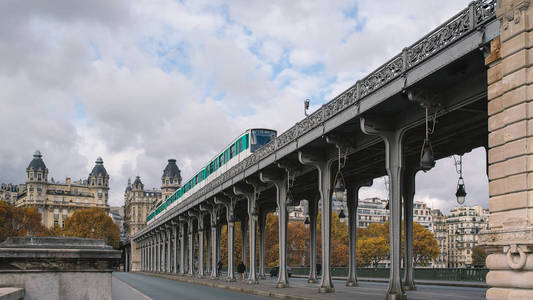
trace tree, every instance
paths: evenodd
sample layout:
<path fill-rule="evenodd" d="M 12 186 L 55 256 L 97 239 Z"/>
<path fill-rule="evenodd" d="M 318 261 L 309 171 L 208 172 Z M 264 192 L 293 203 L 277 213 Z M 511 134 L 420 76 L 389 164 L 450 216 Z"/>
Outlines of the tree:
<path fill-rule="evenodd" d="M 434 238 L 434 234 L 429 230 L 422 225 L 414 221 L 413 228 L 414 238 L 413 245 L 413 261 L 415 266 L 417 265 L 426 266 L 439 256 L 440 252 L 437 240 Z"/>
<path fill-rule="evenodd" d="M 487 254 L 484 248 L 480 247 L 481 246 L 477 246 L 472 249 L 472 258 L 473 266 L 481 268 L 485 266 L 485 265 Z"/>
<path fill-rule="evenodd" d="M 3 241 L 9 237 L 34 236 L 38 236 L 47 235 L 48 231 L 41 223 L 41 216 L 36 207 L 14 207 L 3 201 L 0 201 L 0 242 Z"/>
<path fill-rule="evenodd" d="M 387 240 L 384 236 L 372 237 L 374 236 L 366 236 L 357 240 L 357 262 L 358 266 L 370 266 L 377 267 L 379 262 L 387 258 L 388 258 L 390 250 L 389 244 Z"/>
<path fill-rule="evenodd" d="M 88 238 L 103 239 L 106 243 L 116 249 L 119 247 L 120 231 L 118 226 L 113 222 L 112 218 L 107 215 L 103 209 L 95 207 L 75 211 L 73 215 L 67 218 L 65 221 L 64 235 L 74 237 Z"/>

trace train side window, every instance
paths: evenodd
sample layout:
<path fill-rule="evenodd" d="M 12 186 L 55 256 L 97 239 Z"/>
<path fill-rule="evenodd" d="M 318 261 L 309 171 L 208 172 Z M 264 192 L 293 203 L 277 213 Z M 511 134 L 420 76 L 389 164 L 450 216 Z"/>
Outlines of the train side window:
<path fill-rule="evenodd" d="M 242 146 L 243 138 L 239 139 L 236 143 L 236 149 L 237 147 L 236 151 L 238 151 L 235 153 L 239 154 L 242 150 Z"/>
<path fill-rule="evenodd" d="M 233 158 L 236 154 L 236 144 L 233 144 L 230 148 L 230 159 Z"/>

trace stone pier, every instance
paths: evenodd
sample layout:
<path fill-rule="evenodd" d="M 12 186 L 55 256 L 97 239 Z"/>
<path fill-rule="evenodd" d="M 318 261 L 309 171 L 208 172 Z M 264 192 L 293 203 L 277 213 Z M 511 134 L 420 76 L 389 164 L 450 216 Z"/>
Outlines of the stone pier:
<path fill-rule="evenodd" d="M 489 117 L 488 158 L 490 230 L 482 233 L 479 242 L 487 248 L 489 254 L 486 263 L 490 271 L 487 276 L 487 284 L 491 287 L 487 292 L 487 299 L 533 299 L 533 101 L 533 8 L 528 0 L 500 0 L 497 15 L 500 22 L 500 37 L 492 41 L 490 52 L 486 59 L 488 70 L 488 111 Z"/>
<path fill-rule="evenodd" d="M 111 273 L 119 266 L 121 255 L 120 251 L 114 250 L 101 240 L 77 238 L 43 237 L 18 237 L 8 239 L 0 245 L 0 287 L 9 287 L 24 288 L 25 298 L 30 300 L 37 299 L 111 299 Z"/>

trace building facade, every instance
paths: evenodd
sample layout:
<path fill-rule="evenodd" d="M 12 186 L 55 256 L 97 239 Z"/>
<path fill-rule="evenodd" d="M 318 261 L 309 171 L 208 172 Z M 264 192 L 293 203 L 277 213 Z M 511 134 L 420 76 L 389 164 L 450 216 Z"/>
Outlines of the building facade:
<path fill-rule="evenodd" d="M 448 255 L 448 268 L 463 268 L 472 266 L 472 251 L 479 239 L 478 235 L 481 230 L 488 230 L 488 210 L 480 206 L 476 205 L 471 207 L 466 206 L 458 207 L 450 211 L 450 213 L 446 219 Z"/>
<path fill-rule="evenodd" d="M 432 223 L 432 231 L 436 240 L 438 244 L 440 253 L 438 257 L 432 262 L 431 267 L 436 268 L 446 268 L 448 265 L 447 256 L 448 250 L 447 241 L 447 237 L 446 216 L 438 209 L 431 209 Z"/>
<path fill-rule="evenodd" d="M 162 195 L 161 190 L 151 189 L 153 190 L 145 190 L 139 175 L 137 176 L 132 185 L 131 180 L 128 180 L 128 184 L 126 188 L 124 198 L 125 198 L 124 205 L 124 228 L 126 236 L 132 236 L 146 225 L 146 218 L 149 213 L 156 204 L 161 201 Z"/>
<path fill-rule="evenodd" d="M 20 192 L 20 191 L 24 190 L 24 185 L 15 185 L 10 183 L 8 184 L 4 183 L 0 185 L 0 201 L 4 201 L 11 205 L 15 205 L 18 196 Z"/>
<path fill-rule="evenodd" d="M 32 160 L 26 170 L 26 180 L 25 189 L 21 191 L 15 203 L 16 207 L 22 207 L 33 206 L 37 208 L 42 217 L 42 223 L 48 228 L 55 226 L 64 226 L 65 219 L 73 214 L 76 210 L 93 207 L 99 207 L 109 212 L 108 198 L 109 188 L 109 176 L 103 164 L 102 158 L 98 157 L 92 170 L 86 180 L 73 181 L 67 177 L 64 183 L 48 179 L 49 171 L 45 164 L 39 151 L 36 151 Z"/>
<path fill-rule="evenodd" d="M 376 198 L 368 198 L 359 200 L 357 212 L 357 227 L 364 228 L 368 227 L 369 224 L 374 223 L 378 223 L 382 224 L 388 221 L 389 217 L 388 200 L 384 199 Z"/>
<path fill-rule="evenodd" d="M 432 212 L 431 208 L 427 206 L 427 204 L 421 201 L 414 201 L 413 206 L 413 221 L 418 223 L 425 227 L 427 229 L 433 232 L 433 227 Z"/>
<path fill-rule="evenodd" d="M 161 189 L 145 189 L 144 185 L 141 180 L 140 176 L 137 176 L 132 184 L 130 179 L 124 193 L 124 233 L 126 237 L 126 243 L 124 246 L 124 250 L 129 258 L 128 265 L 124 267 L 128 270 L 139 271 L 140 256 L 136 244 L 131 238 L 136 233 L 146 226 L 146 217 L 151 211 L 175 192 L 181 185 L 182 179 L 181 172 L 176 163 L 176 159 L 169 159 L 161 178 Z"/>

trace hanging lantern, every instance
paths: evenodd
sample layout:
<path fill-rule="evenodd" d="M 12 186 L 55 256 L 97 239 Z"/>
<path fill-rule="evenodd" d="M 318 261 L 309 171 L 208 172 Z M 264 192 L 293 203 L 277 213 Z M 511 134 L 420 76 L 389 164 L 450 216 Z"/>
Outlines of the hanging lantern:
<path fill-rule="evenodd" d="M 334 190 L 333 191 L 335 198 L 337 201 L 341 201 L 344 199 L 345 187 L 341 179 L 342 174 L 341 176 L 337 176 L 337 179 Z"/>
<path fill-rule="evenodd" d="M 339 218 L 341 219 L 344 219 L 346 217 L 343 210 L 342 208 L 339 214 Z"/>
<path fill-rule="evenodd" d="M 425 110 L 426 115 L 425 120 L 425 138 L 422 147 L 420 157 L 420 161 L 419 166 L 422 171 L 426 172 L 430 170 L 435 166 L 435 162 L 432 147 L 429 138 L 430 133 L 429 124 L 429 106 L 426 105 Z"/>
<path fill-rule="evenodd" d="M 286 203 L 288 205 L 293 205 L 294 203 L 294 199 L 290 190 L 287 192 L 287 196 Z"/>
<path fill-rule="evenodd" d="M 430 170 L 435 166 L 435 162 L 433 154 L 431 148 L 429 140 L 424 141 L 424 142 L 421 159 L 420 162 L 420 169 L 425 172 L 429 171 Z"/>
<path fill-rule="evenodd" d="M 310 223 L 309 215 L 308 217 L 307 215 L 304 221 L 304 224 L 309 225 Z"/>
<path fill-rule="evenodd" d="M 467 194 L 465 188 L 464 182 L 462 177 L 460 177 L 458 183 L 458 185 L 456 193 L 457 202 L 462 205 L 465 201 L 465 198 Z"/>

